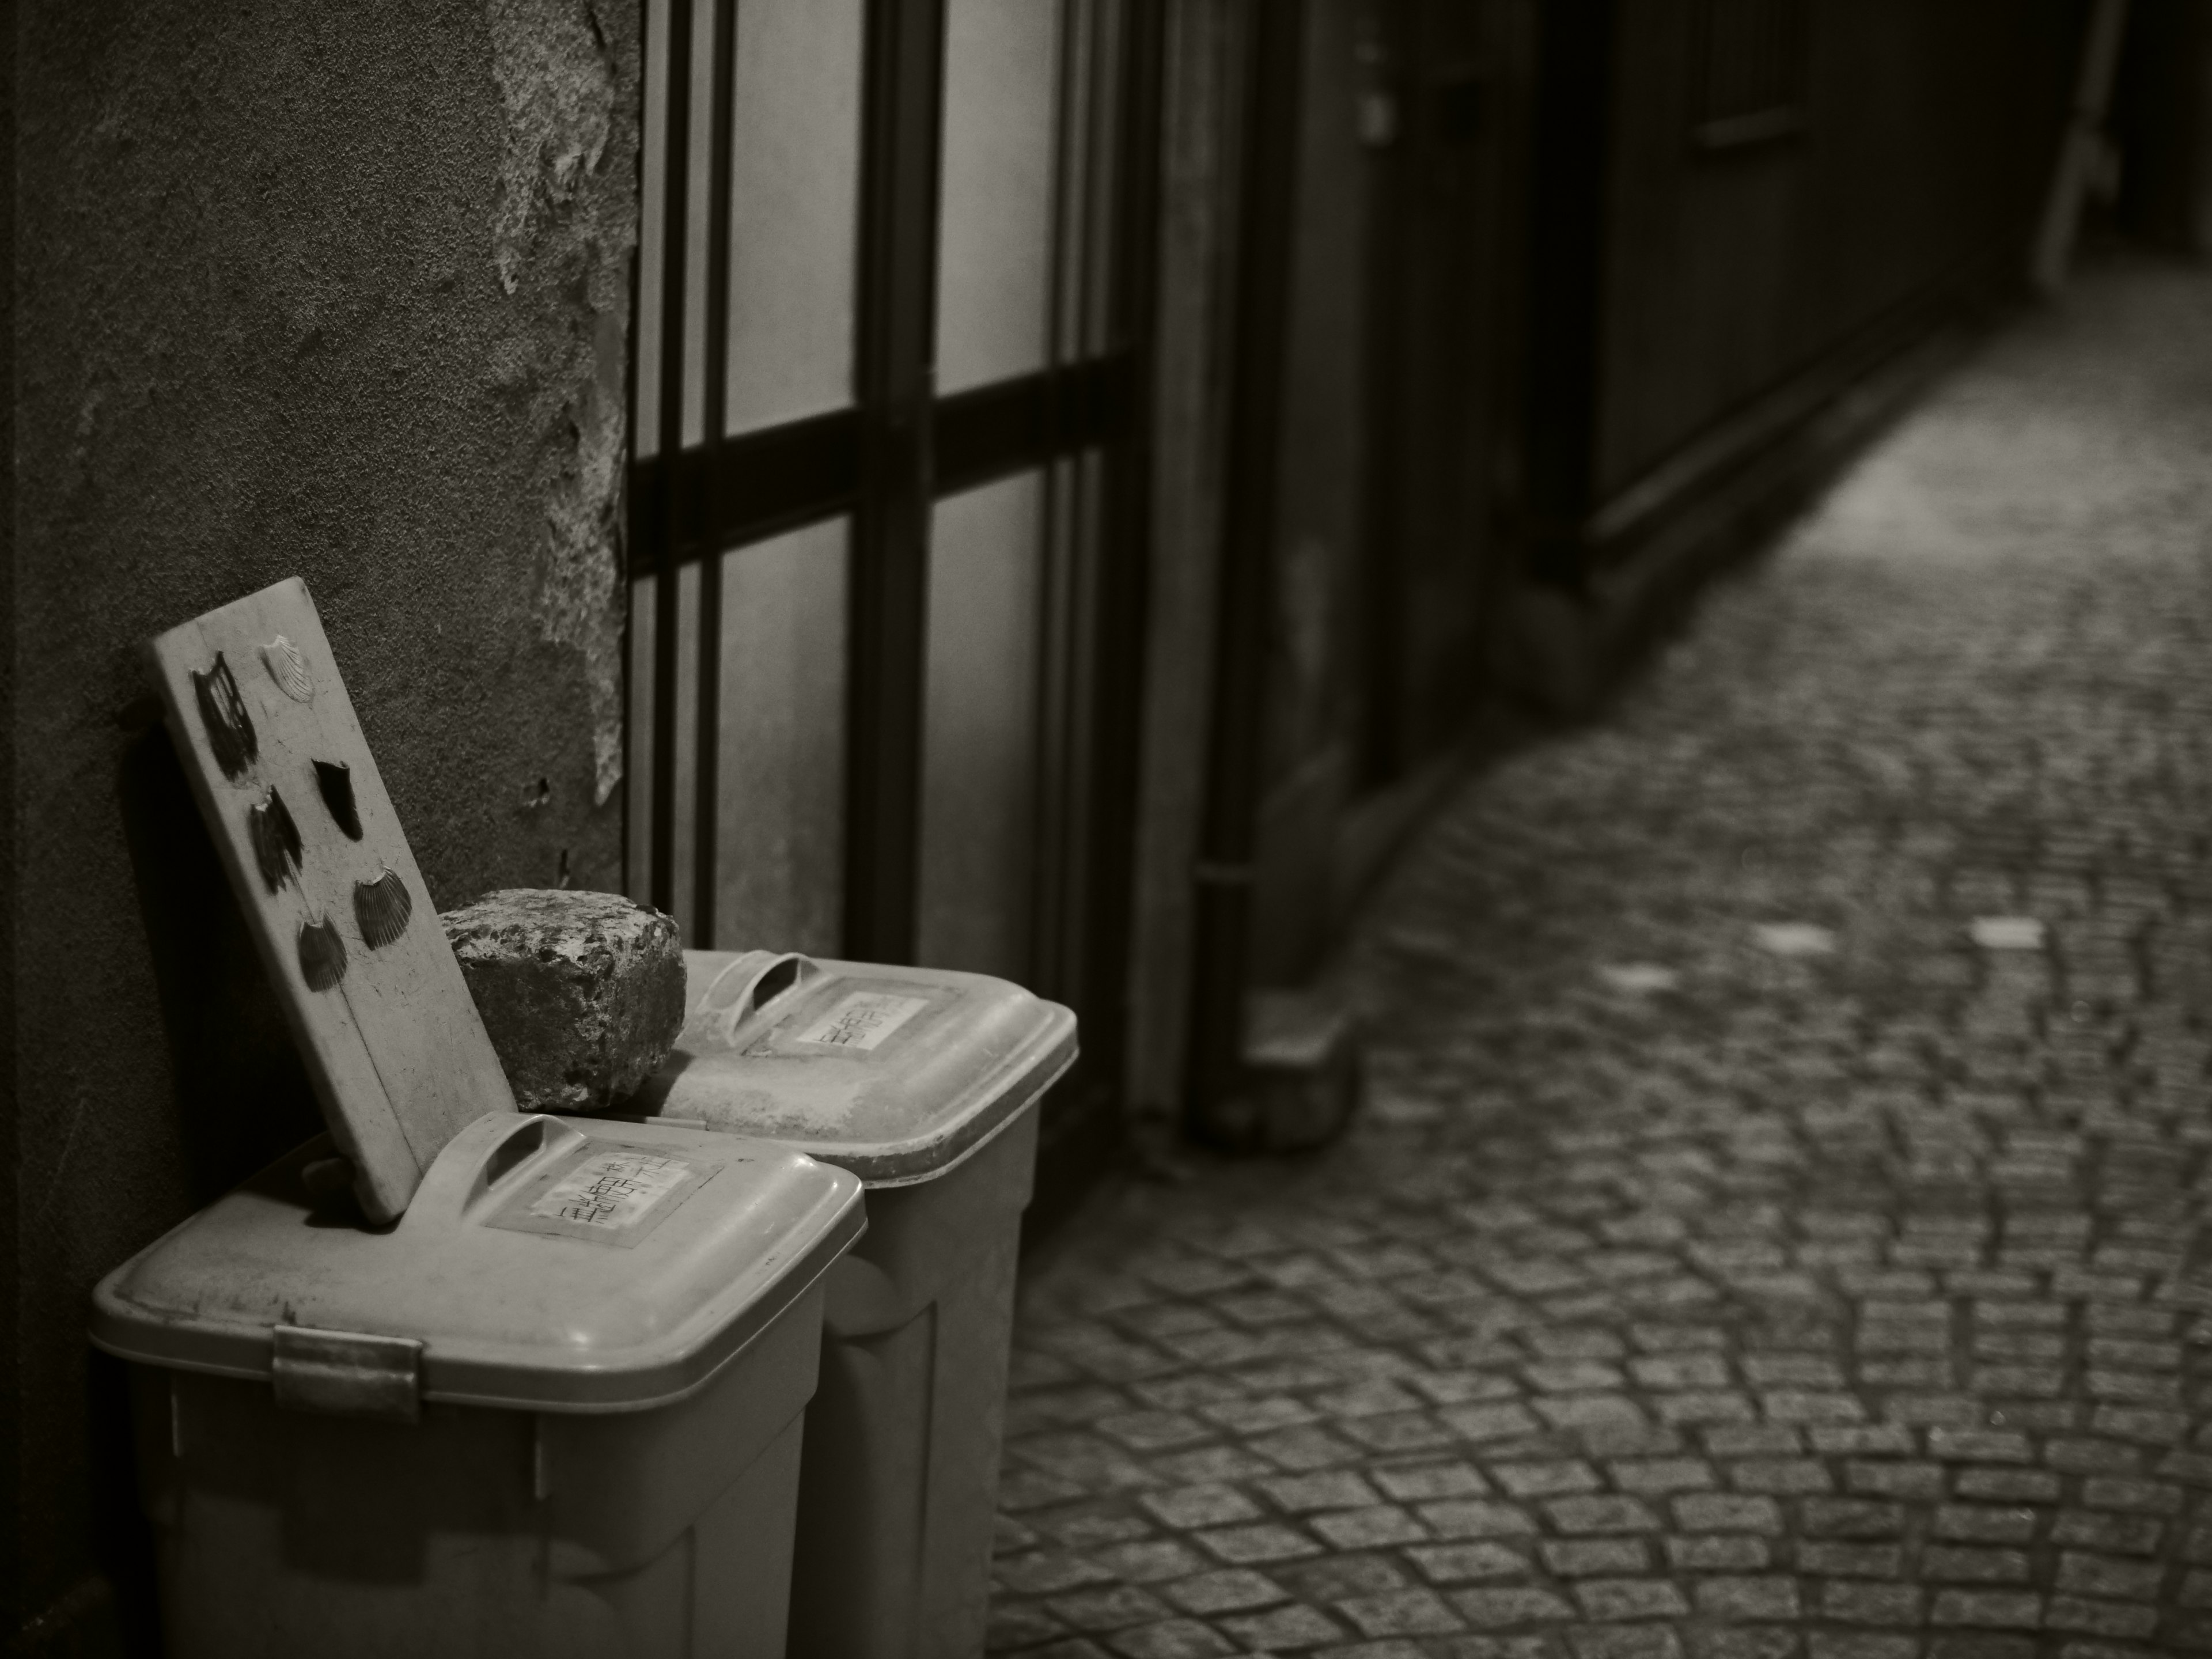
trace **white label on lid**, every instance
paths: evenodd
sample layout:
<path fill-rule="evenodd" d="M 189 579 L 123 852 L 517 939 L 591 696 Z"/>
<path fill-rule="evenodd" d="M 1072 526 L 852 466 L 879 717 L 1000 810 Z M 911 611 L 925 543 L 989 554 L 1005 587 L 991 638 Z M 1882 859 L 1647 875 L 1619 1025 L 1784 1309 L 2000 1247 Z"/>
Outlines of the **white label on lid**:
<path fill-rule="evenodd" d="M 681 1159 L 620 1149 L 589 1156 L 530 1205 L 531 1215 L 613 1232 L 630 1230 L 694 1174 L 694 1165 Z"/>
<path fill-rule="evenodd" d="M 795 1042 L 848 1049 L 872 1050 L 928 1005 L 928 999 L 869 991 L 856 991 L 844 996 L 823 1016 L 793 1037 Z"/>

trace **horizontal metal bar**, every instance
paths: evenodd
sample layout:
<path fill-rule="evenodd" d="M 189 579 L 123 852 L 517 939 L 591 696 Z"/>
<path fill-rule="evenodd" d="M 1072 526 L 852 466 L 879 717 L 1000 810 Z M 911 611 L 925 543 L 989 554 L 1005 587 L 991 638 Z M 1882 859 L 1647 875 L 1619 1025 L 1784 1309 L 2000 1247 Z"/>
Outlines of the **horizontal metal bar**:
<path fill-rule="evenodd" d="M 1107 441 L 1126 428 L 1133 368 L 1127 353 L 1115 353 L 1069 367 L 984 386 L 940 399 L 935 410 L 936 488 L 939 495 L 956 492 Z"/>
<path fill-rule="evenodd" d="M 863 435 L 861 411 L 848 409 L 722 440 L 718 445 L 686 449 L 673 458 L 654 456 L 633 463 L 629 479 L 634 509 L 630 567 L 633 578 L 659 574 L 660 546 L 670 543 L 676 564 L 696 559 L 705 551 L 744 544 L 854 510 L 862 495 Z M 945 397 L 933 405 L 936 495 L 954 493 L 1109 441 L 1129 426 L 1134 365 L 1122 352 Z"/>
<path fill-rule="evenodd" d="M 724 439 L 717 445 L 683 450 L 677 456 L 651 456 L 631 464 L 629 488 L 637 506 L 630 562 L 634 577 L 656 573 L 659 547 L 669 543 L 678 563 L 697 557 L 702 550 L 753 540 L 850 509 L 859 495 L 861 470 L 861 424 L 859 411 L 848 409 Z"/>

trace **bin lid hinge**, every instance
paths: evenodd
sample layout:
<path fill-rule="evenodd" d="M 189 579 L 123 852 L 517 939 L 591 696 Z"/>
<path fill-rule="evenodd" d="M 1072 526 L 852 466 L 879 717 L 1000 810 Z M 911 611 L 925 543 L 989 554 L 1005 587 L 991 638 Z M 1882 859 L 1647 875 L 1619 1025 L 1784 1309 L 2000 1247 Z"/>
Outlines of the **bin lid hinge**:
<path fill-rule="evenodd" d="M 373 1418 L 412 1424 L 420 1421 L 422 1340 L 281 1325 L 274 1327 L 270 1376 L 276 1404 L 288 1409 Z"/>

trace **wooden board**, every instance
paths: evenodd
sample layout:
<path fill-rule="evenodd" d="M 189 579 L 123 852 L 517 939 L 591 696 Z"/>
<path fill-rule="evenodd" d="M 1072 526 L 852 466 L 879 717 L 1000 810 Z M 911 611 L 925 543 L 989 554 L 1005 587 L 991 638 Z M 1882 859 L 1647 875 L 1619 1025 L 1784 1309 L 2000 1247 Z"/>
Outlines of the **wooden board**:
<path fill-rule="evenodd" d="M 487 1111 L 514 1112 L 513 1097 L 368 750 L 306 585 L 295 577 L 199 617 L 150 641 L 148 653 L 182 761 L 315 1085 L 331 1136 L 354 1163 L 356 1194 L 370 1218 L 384 1222 L 402 1214 L 430 1162 L 456 1133 Z"/>

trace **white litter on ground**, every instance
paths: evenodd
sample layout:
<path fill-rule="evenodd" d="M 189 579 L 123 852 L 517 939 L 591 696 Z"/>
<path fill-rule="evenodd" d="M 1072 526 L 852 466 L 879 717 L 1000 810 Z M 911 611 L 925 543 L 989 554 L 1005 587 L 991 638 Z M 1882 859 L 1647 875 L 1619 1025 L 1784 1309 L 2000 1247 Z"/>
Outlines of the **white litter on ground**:
<path fill-rule="evenodd" d="M 1604 964 L 1598 969 L 1600 975 L 1612 989 L 1632 994 L 1644 994 L 1672 989 L 1679 982 L 1679 975 L 1675 970 L 1660 964 L 1646 963 Z"/>
<path fill-rule="evenodd" d="M 1777 956 L 1802 957 L 1832 954 L 1836 947 L 1836 936 L 1831 929 L 1803 921 L 1755 925 L 1753 931 L 1755 941 L 1761 949 Z"/>
<path fill-rule="evenodd" d="M 1431 1096 L 1394 1089 L 1370 1091 L 1364 1101 L 1370 1116 L 1378 1122 L 1396 1126 L 1423 1124 L 1438 1121 L 1445 1115 L 1443 1104 Z"/>
<path fill-rule="evenodd" d="M 2019 916 L 1992 916 L 1976 918 L 1967 929 L 1973 942 L 1982 949 L 1996 951 L 2033 951 L 2043 948 L 2045 931 L 2042 922 L 2035 918 Z"/>

